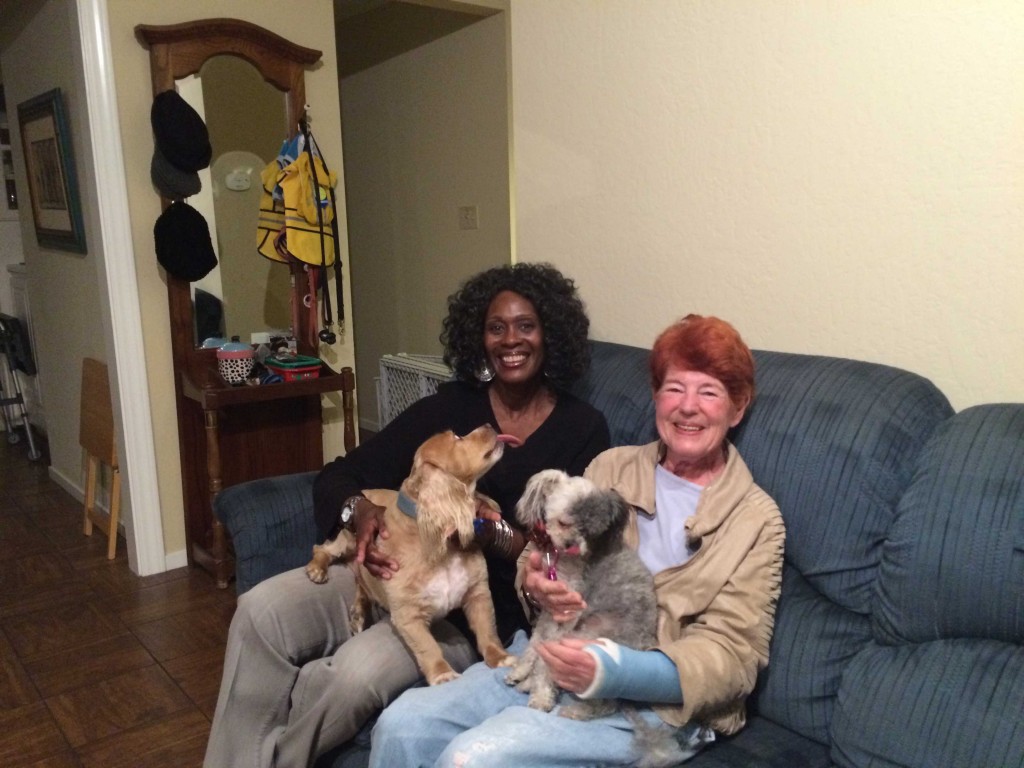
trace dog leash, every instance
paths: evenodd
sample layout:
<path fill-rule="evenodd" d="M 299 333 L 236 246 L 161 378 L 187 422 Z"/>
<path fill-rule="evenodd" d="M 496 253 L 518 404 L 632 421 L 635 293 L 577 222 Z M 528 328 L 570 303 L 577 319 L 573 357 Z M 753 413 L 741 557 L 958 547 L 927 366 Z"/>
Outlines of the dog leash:
<path fill-rule="evenodd" d="M 544 564 L 547 569 L 547 579 L 553 581 L 557 580 L 557 565 L 560 553 L 558 549 L 554 547 L 543 523 L 538 521 L 535 525 L 531 533 L 531 538 L 538 548 L 542 549 Z"/>

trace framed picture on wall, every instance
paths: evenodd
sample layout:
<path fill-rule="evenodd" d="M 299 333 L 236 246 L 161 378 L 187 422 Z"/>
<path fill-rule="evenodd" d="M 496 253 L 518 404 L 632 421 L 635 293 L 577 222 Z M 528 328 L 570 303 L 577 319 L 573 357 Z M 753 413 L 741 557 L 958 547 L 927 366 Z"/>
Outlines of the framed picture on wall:
<path fill-rule="evenodd" d="M 70 131 L 59 87 L 19 104 L 17 108 L 28 181 L 28 201 L 32 211 L 38 245 L 42 247 L 82 253 L 87 253 Z"/>

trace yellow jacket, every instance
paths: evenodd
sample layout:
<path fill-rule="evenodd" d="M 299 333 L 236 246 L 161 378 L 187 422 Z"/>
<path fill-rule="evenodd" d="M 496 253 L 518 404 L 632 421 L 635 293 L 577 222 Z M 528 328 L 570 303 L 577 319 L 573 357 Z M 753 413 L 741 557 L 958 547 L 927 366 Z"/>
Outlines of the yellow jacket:
<path fill-rule="evenodd" d="M 269 177 L 273 174 L 276 162 L 267 165 L 263 172 L 264 189 L 257 232 L 257 246 L 260 253 L 273 260 L 286 261 L 274 248 L 275 228 L 286 227 L 287 250 L 294 258 L 313 266 L 332 265 L 335 259 L 333 231 L 331 225 L 335 215 L 329 189 L 336 185 L 336 175 L 332 172 L 328 174 L 319 156 L 311 167 L 309 152 L 302 152 L 295 161 L 276 172 L 276 184 L 281 187 L 284 202 L 282 212 L 272 198 L 273 184 L 268 184 Z M 317 169 L 317 184 L 313 184 L 312 166 Z"/>

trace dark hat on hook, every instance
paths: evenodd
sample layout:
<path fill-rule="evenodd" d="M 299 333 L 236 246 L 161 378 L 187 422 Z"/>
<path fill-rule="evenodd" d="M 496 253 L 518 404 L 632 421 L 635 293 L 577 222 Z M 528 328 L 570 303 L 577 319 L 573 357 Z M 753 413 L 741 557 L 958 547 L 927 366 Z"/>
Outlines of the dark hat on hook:
<path fill-rule="evenodd" d="M 156 221 L 154 228 L 155 249 L 158 262 L 170 275 L 188 281 L 196 281 L 207 275 L 217 264 L 207 223 L 202 214 L 184 202 L 177 201 L 170 204 Z"/>
<path fill-rule="evenodd" d="M 171 89 L 160 93 L 155 97 L 151 110 L 151 122 L 157 148 L 169 162 L 181 171 L 194 172 L 209 166 L 212 153 L 207 127 L 195 109 L 190 105 L 175 91 Z"/>
<path fill-rule="evenodd" d="M 158 146 L 155 146 L 151 163 L 151 180 L 158 192 L 164 197 L 170 200 L 180 200 L 199 193 L 202 187 L 198 173 L 194 171 L 184 171 L 177 168 L 163 155 Z"/>

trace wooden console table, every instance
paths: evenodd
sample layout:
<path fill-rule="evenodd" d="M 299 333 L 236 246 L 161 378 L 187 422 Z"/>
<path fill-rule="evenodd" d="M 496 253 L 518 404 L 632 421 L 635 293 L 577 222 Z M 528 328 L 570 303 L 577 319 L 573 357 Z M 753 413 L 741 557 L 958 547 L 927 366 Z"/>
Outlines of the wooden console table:
<path fill-rule="evenodd" d="M 345 451 L 354 447 L 353 374 L 351 367 L 336 373 L 324 365 L 317 379 L 257 386 L 226 386 L 216 373 L 215 355 L 210 355 L 209 366 L 201 366 L 201 384 L 186 372 L 180 373 L 181 403 L 179 422 L 188 560 L 212 573 L 219 588 L 228 587 L 234 566 L 228 534 L 213 512 L 213 503 L 222 488 L 252 479 L 319 469 L 323 466 L 321 394 L 341 390 L 343 402 Z"/>

